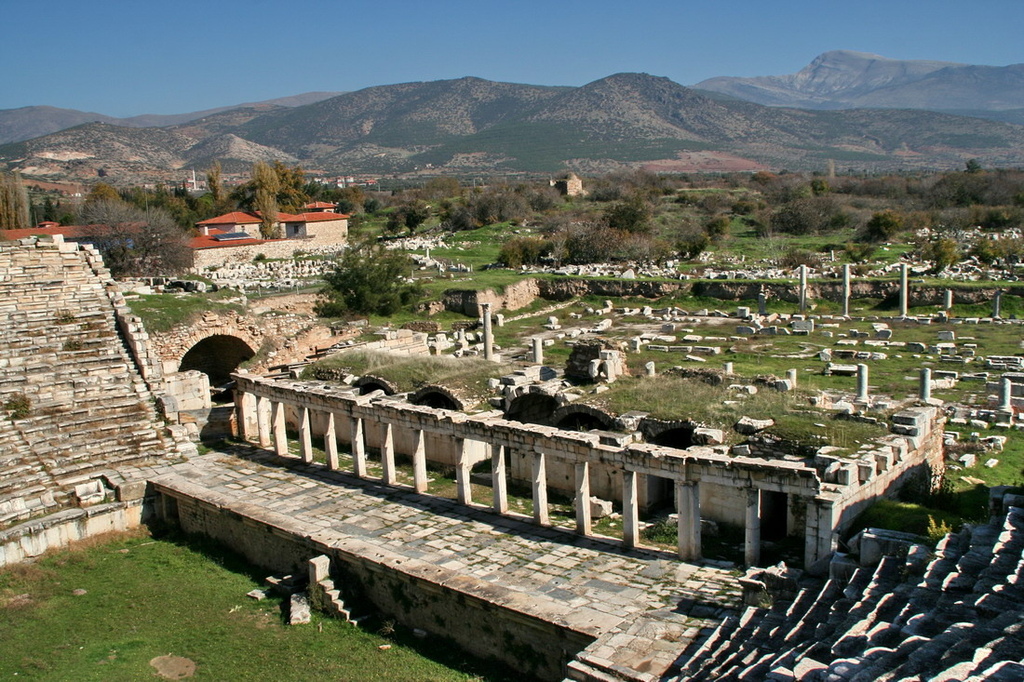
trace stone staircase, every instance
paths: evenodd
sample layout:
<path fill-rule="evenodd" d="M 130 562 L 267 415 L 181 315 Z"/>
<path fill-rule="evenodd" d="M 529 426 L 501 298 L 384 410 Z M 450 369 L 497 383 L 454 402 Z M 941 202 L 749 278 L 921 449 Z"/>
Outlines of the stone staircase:
<path fill-rule="evenodd" d="M 96 478 L 99 472 L 166 456 L 165 439 L 150 394 L 118 332 L 115 313 L 104 284 L 110 279 L 97 253 L 89 247 L 30 239 L 0 244 L 0 317 L 7 322 L 0 327 L 0 405 L 5 407 L 0 414 L 0 527 L 80 502 L 75 498 L 75 487 Z M 10 409 L 19 403 L 24 407 L 19 412 Z"/>
<path fill-rule="evenodd" d="M 865 682 L 897 680 L 930 680 L 936 682 L 1024 679 L 1024 508 L 1010 507 L 1002 518 L 944 537 L 926 565 L 886 555 L 874 569 L 858 568 L 846 585 L 832 579 L 819 589 L 801 589 L 793 600 L 764 607 L 748 607 L 740 616 L 727 618 L 680 656 L 681 670 L 674 680 L 806 680 L 816 682 Z"/>
<path fill-rule="evenodd" d="M 309 578 L 308 589 L 313 603 L 330 616 L 347 622 L 357 626 L 369 616 L 353 617 L 352 613 L 346 606 L 341 591 L 330 576 L 330 558 L 324 555 L 320 555 L 309 560 Z"/>

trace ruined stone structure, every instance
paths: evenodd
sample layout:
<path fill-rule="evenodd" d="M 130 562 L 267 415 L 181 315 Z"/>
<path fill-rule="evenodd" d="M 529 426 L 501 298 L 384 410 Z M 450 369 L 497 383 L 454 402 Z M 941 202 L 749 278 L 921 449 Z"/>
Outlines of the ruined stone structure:
<path fill-rule="evenodd" d="M 582 179 L 575 174 L 570 172 L 559 178 L 550 181 L 550 186 L 554 187 L 559 193 L 570 197 L 585 196 L 587 193 L 583 186 Z"/>
<path fill-rule="evenodd" d="M 933 407 L 910 408 L 893 418 L 904 432 L 867 447 L 858 458 L 847 460 L 820 454 L 813 462 L 787 460 L 781 453 L 774 457 L 746 457 L 729 454 L 727 446 L 693 446 L 683 450 L 642 443 L 608 443 L 599 435 L 505 420 L 500 413 L 467 414 L 363 395 L 349 389 L 236 375 L 236 399 L 240 435 L 286 456 L 289 430 L 298 434 L 300 457 L 311 463 L 313 436 L 323 436 L 328 468 L 337 469 L 339 444 L 351 450 L 355 475 L 366 477 L 366 448 L 380 450 L 385 485 L 396 484 L 395 456 L 404 456 L 413 462 L 415 491 L 426 492 L 428 461 L 455 466 L 459 501 L 472 502 L 470 482 L 473 466 L 489 458 L 491 465 L 492 508 L 498 513 L 508 512 L 507 489 L 510 478 L 528 467 L 530 475 L 518 477 L 532 487 L 535 522 L 549 524 L 547 494 L 551 488 L 573 493 L 577 501 L 588 501 L 594 493 L 622 501 L 625 547 L 638 543 L 640 513 L 655 481 L 673 488 L 678 514 L 678 554 L 685 561 L 701 557 L 700 522 L 702 517 L 745 527 L 747 564 L 759 563 L 762 524 L 768 524 L 805 539 L 805 567 L 811 568 L 831 556 L 838 534 L 865 504 L 886 493 L 916 469 L 941 468 L 942 418 Z M 588 536 L 592 527 L 590 504 L 576 503 L 577 531 Z"/>

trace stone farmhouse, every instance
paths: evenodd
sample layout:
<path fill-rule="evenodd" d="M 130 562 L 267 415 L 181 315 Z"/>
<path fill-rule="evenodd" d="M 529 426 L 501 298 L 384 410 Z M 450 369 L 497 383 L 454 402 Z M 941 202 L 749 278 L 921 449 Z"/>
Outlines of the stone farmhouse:
<path fill-rule="evenodd" d="M 270 240 L 260 237 L 261 216 L 256 212 L 236 211 L 201 221 L 196 226 L 199 234 L 189 242 L 194 252 L 194 268 L 198 271 L 227 262 L 247 262 L 260 255 L 270 258 L 290 258 L 298 252 L 322 252 L 339 249 L 347 243 L 349 216 L 326 209 L 330 206 L 317 203 L 313 211 L 294 214 L 279 212 L 277 225 L 283 238 Z"/>

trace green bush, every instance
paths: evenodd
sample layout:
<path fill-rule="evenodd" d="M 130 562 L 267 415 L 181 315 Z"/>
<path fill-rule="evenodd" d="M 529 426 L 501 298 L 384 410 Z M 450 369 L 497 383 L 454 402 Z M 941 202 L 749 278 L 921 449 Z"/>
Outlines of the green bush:
<path fill-rule="evenodd" d="M 11 419 L 25 419 L 30 415 L 32 408 L 32 403 L 30 398 L 21 392 L 12 396 L 5 401 L 3 406 L 5 411 L 9 412 Z"/>

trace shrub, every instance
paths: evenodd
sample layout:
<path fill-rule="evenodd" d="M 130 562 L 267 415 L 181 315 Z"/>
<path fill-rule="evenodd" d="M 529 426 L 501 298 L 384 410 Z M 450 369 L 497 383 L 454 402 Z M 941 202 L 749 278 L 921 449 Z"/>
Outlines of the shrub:
<path fill-rule="evenodd" d="M 3 406 L 5 411 L 10 412 L 10 419 L 24 419 L 28 417 L 31 412 L 32 406 L 31 399 L 23 393 L 19 393 L 13 395 L 4 402 Z"/>

